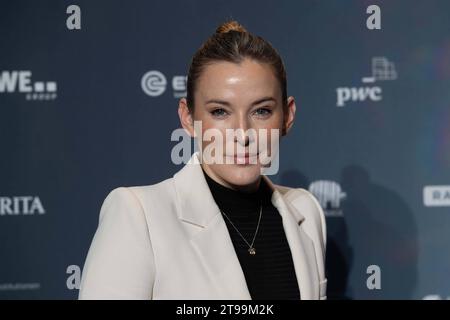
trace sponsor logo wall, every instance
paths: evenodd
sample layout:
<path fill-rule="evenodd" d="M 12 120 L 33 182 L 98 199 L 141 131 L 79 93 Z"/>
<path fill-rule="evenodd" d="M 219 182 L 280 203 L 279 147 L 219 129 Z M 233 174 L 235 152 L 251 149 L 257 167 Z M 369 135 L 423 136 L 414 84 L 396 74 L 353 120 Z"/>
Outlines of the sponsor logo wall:
<path fill-rule="evenodd" d="M 327 261 L 328 295 L 329 299 L 449 299 L 450 288 L 450 175 L 450 2 L 442 0 L 422 1 L 353 1 L 294 1 L 281 5 L 276 1 L 228 1 L 226 8 L 210 1 L 189 2 L 181 1 L 123 3 L 123 1 L 106 1 L 62 3 L 51 1 L 5 1 L 0 4 L 0 32 L 3 43 L 0 58 L 0 299 L 73 299 L 77 297 L 83 264 L 98 221 L 101 204 L 108 192 L 119 186 L 149 185 L 172 176 L 182 166 L 171 161 L 172 150 L 178 141 L 171 138 L 180 127 L 177 113 L 178 99 L 186 95 L 186 76 L 192 55 L 221 22 L 232 16 L 252 32 L 270 41 L 280 53 L 287 68 L 288 94 L 296 97 L 297 113 L 295 126 L 282 141 L 277 173 L 270 177 L 275 183 L 304 188 L 313 193 L 324 210 L 327 222 Z"/>

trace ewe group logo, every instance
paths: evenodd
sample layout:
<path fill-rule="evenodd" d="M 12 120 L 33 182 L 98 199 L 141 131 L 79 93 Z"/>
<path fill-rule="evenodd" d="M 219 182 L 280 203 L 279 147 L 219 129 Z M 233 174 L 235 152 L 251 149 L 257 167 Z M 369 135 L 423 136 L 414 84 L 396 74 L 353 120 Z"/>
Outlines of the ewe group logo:
<path fill-rule="evenodd" d="M 375 102 L 382 100 L 382 88 L 373 84 L 379 81 L 396 80 L 398 76 L 394 63 L 389 61 L 386 57 L 372 57 L 372 75 L 367 77 L 363 77 L 361 81 L 366 86 L 354 87 L 338 87 L 336 90 L 337 98 L 336 107 L 344 107 L 349 102 L 364 102 L 368 100 Z"/>
<path fill-rule="evenodd" d="M 147 72 L 142 76 L 141 81 L 141 86 L 143 91 L 148 95 L 152 97 L 157 97 L 161 95 L 166 91 L 167 87 L 167 79 L 165 75 L 161 72 L 156 70 L 152 70 Z M 186 89 L 187 77 L 185 76 L 177 75 L 172 77 L 171 84 L 174 98 L 180 98 L 186 96 Z"/>
<path fill-rule="evenodd" d="M 9 94 L 20 93 L 25 94 L 26 100 L 54 100 L 57 96 L 57 83 L 54 81 L 32 81 L 32 71 L 28 70 L 22 70 L 8 71 L 2 70 L 0 76 L 0 94 Z"/>
<path fill-rule="evenodd" d="M 343 211 L 341 207 L 341 201 L 346 198 L 346 193 L 342 191 L 340 184 L 336 182 L 327 180 L 320 180 L 312 182 L 307 189 L 316 197 L 324 211 L 324 214 L 329 217 L 343 217 Z"/>

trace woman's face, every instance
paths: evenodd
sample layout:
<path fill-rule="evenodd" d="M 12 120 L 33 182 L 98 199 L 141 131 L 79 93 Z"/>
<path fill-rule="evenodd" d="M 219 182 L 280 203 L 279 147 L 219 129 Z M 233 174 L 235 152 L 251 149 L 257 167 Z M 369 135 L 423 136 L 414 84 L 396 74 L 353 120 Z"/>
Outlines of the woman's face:
<path fill-rule="evenodd" d="M 180 118 L 184 128 L 193 136 L 194 132 L 194 121 L 201 121 L 202 153 L 202 167 L 213 179 L 224 186 L 245 191 L 252 191 L 258 187 L 261 173 L 261 161 L 257 155 L 270 154 L 271 141 L 277 136 L 271 134 L 271 129 L 277 129 L 281 138 L 283 126 L 288 130 L 292 125 L 295 112 L 295 105 L 293 97 L 288 97 L 287 108 L 283 108 L 282 94 L 280 85 L 270 65 L 254 61 L 246 58 L 242 63 L 238 64 L 222 61 L 208 65 L 203 71 L 196 84 L 196 90 L 194 94 L 195 106 L 193 114 L 189 114 L 185 99 L 180 99 L 179 112 Z M 214 135 L 220 134 L 223 139 L 215 141 L 223 147 L 212 152 L 215 160 L 222 159 L 222 164 L 205 157 L 213 148 L 206 149 L 214 140 L 209 137 L 205 139 L 204 133 L 208 130 Z M 250 154 L 248 158 L 240 156 L 243 152 Z M 230 132 L 235 133 L 230 137 Z M 238 130 L 232 131 L 226 129 Z"/>

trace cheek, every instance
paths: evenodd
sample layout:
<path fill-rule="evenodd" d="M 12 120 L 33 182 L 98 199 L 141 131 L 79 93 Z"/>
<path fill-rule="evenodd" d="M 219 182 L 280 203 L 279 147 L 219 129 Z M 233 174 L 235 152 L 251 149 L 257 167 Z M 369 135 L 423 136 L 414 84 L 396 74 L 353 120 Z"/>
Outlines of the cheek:
<path fill-rule="evenodd" d="M 281 137 L 281 134 L 283 126 L 283 119 L 282 115 L 277 115 L 279 116 L 274 116 L 270 119 L 262 124 L 258 129 L 261 130 L 259 134 L 259 136 L 264 137 L 270 140 L 272 136 L 273 137 L 276 138 L 275 133 L 278 133 Z"/>
<path fill-rule="evenodd" d="M 268 121 L 259 129 L 264 129 L 263 131 L 259 131 L 258 136 L 258 144 L 259 150 L 262 156 L 272 155 L 274 151 L 278 150 L 281 137 L 282 137 L 283 119 L 283 115 L 278 115 L 277 117 L 273 117 Z"/>
<path fill-rule="evenodd" d="M 213 119 L 207 119 L 202 122 L 202 148 L 203 152 L 209 146 L 208 152 L 212 152 L 212 155 L 217 156 L 225 153 L 226 147 L 226 128 L 222 128 L 223 124 L 219 124 Z"/>
<path fill-rule="evenodd" d="M 220 129 L 218 126 L 217 122 L 213 119 L 205 112 L 196 111 L 194 114 L 194 121 L 201 125 L 201 135 L 203 142 L 204 140 L 203 144 L 206 145 L 212 142 L 209 138 L 205 140 L 204 141 L 205 135 L 205 131 L 206 133 L 209 129 L 209 135 L 211 135 L 212 131 L 210 130 L 215 129 Z"/>

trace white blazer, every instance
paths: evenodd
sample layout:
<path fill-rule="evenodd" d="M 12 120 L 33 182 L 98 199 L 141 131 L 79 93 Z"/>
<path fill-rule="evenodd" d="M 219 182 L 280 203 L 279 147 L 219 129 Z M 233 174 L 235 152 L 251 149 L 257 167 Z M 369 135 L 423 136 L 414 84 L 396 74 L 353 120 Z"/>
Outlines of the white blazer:
<path fill-rule="evenodd" d="M 87 256 L 83 270 L 79 294 L 80 299 L 251 299 L 244 275 L 222 215 L 212 196 L 199 163 L 199 154 L 197 150 L 186 165 L 171 178 L 153 185 L 116 188 L 110 192 L 104 201 L 100 211 L 99 223 Z M 291 188 L 275 185 L 264 175 L 262 176 L 273 190 L 272 203 L 279 211 L 291 253 L 302 299 L 326 299 L 326 282 L 324 267 L 326 240 L 326 226 L 323 212 L 316 198 L 307 190 L 300 188 Z"/>

